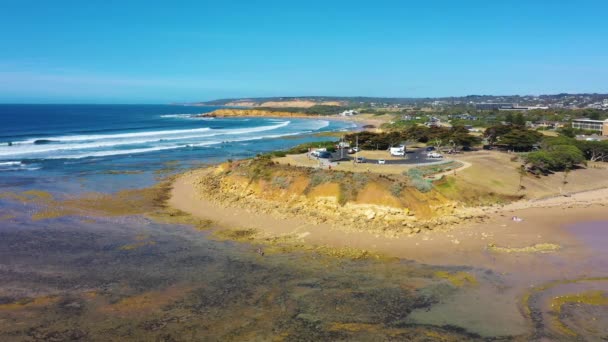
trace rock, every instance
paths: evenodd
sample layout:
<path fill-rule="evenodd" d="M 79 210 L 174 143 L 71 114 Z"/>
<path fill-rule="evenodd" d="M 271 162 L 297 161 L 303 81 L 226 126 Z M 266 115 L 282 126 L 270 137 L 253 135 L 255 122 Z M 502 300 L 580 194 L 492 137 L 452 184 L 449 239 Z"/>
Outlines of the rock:
<path fill-rule="evenodd" d="M 418 227 L 416 227 L 412 229 L 413 232 L 417 234 L 421 232 L 421 229 Z"/>
<path fill-rule="evenodd" d="M 372 220 L 376 217 L 376 213 L 372 210 L 367 210 L 364 214 L 365 216 L 368 220 Z"/>

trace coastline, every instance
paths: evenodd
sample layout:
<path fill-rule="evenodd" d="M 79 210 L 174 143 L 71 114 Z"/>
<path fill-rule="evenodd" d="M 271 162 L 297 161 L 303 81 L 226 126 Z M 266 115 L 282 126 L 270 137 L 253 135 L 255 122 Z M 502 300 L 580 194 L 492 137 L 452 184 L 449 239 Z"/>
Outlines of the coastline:
<path fill-rule="evenodd" d="M 199 114 L 194 117 L 220 117 L 224 118 L 235 117 L 247 117 L 270 118 L 280 119 L 291 118 L 307 119 L 320 120 L 318 119 L 326 120 L 350 122 L 357 125 L 357 130 L 365 130 L 369 129 L 374 130 L 378 130 L 381 124 L 386 122 L 388 118 L 375 118 L 370 115 L 359 115 L 347 117 L 348 116 L 332 115 L 325 115 L 298 113 L 292 112 L 272 111 L 256 109 L 245 109 L 223 108 L 209 113 Z M 364 126 L 374 126 L 367 128 Z"/>
<path fill-rule="evenodd" d="M 196 217 L 212 220 L 224 229 L 252 229 L 259 233 L 261 239 L 267 238 L 288 237 L 297 243 L 338 248 L 357 248 L 388 256 L 428 263 L 457 265 L 471 262 L 471 257 L 480 266 L 488 266 L 495 261 L 487 258 L 488 246 L 494 245 L 499 247 L 518 248 L 547 243 L 563 246 L 576 244 L 566 229 L 566 225 L 587 221 L 608 221 L 608 211 L 605 207 L 608 203 L 608 188 L 588 191 L 568 197 L 555 197 L 535 201 L 525 200 L 502 206 L 476 208 L 487 217 L 482 220 L 474 216 L 459 224 L 448 227 L 444 227 L 412 235 L 383 235 L 376 231 L 348 230 L 337 228 L 329 222 L 314 222 L 304 216 L 283 215 L 277 210 L 261 212 L 243 207 L 238 203 L 226 205 L 210 199 L 196 188 L 197 180 L 205 174 L 206 170 L 194 170 L 181 175 L 175 179 L 168 204 L 172 207 L 188 213 Z M 522 217 L 522 222 L 511 221 L 512 216 Z"/>

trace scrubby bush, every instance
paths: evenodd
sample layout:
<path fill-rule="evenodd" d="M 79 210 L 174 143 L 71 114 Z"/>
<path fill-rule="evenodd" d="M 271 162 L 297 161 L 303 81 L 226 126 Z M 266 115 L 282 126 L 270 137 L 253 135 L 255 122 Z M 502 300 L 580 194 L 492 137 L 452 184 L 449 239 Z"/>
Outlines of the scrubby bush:
<path fill-rule="evenodd" d="M 418 190 L 423 193 L 428 192 L 432 190 L 433 186 L 431 182 L 426 180 L 422 178 L 413 178 L 415 179 L 411 179 L 411 184 Z"/>
<path fill-rule="evenodd" d="M 359 189 L 363 188 L 368 183 L 369 179 L 369 178 L 366 174 L 362 173 L 354 173 L 352 177 L 355 187 Z"/>
<path fill-rule="evenodd" d="M 411 168 L 413 169 L 408 170 L 406 174 L 410 179 L 410 184 L 414 187 L 421 192 L 427 192 L 431 190 L 433 186 L 431 182 L 424 179 L 424 173 L 421 169 L 415 168 Z"/>
<path fill-rule="evenodd" d="M 287 177 L 279 176 L 275 176 L 272 180 L 272 185 L 275 187 L 282 189 L 286 189 L 290 186 L 291 182 L 291 179 Z"/>
<path fill-rule="evenodd" d="M 326 182 L 327 181 L 327 177 L 321 171 L 319 172 L 315 172 L 315 173 L 311 175 L 310 180 L 309 186 L 312 187 L 314 187 Z"/>
<path fill-rule="evenodd" d="M 422 178 L 423 176 L 423 171 L 417 168 L 413 168 L 411 169 L 410 169 L 405 172 L 408 177 L 413 178 Z"/>
<path fill-rule="evenodd" d="M 392 183 L 389 189 L 392 195 L 396 197 L 398 197 L 400 196 L 402 191 L 403 191 L 403 184 L 398 182 Z"/>

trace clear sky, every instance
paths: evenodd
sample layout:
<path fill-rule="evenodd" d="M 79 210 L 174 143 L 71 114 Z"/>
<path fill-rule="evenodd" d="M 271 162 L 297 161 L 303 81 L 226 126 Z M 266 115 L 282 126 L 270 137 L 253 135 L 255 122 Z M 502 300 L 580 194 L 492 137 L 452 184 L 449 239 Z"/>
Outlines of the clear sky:
<path fill-rule="evenodd" d="M 569 92 L 608 92 L 608 1 L 600 0 L 420 1 L 335 1 L 329 0 L 285 1 L 128 1 L 0 0 L 0 102 L 73 103 L 159 103 L 206 100 L 229 97 L 289 96 L 316 95 L 410 97 L 458 96 L 472 94 L 535 94 Z"/>

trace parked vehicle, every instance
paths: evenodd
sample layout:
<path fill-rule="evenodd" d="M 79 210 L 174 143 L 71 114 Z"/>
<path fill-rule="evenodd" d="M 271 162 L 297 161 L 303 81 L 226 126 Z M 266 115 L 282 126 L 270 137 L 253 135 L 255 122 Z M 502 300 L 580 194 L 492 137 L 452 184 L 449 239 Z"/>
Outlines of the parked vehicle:
<path fill-rule="evenodd" d="M 332 155 L 330 152 L 324 151 L 322 151 L 318 153 L 318 158 L 329 159 L 333 156 Z"/>
<path fill-rule="evenodd" d="M 435 149 L 435 147 L 431 146 L 427 147 L 426 146 L 426 151 L 434 151 Z"/>
<path fill-rule="evenodd" d="M 397 147 L 392 147 L 390 148 L 390 152 L 391 156 L 405 156 L 405 150 L 406 150 L 405 146 L 402 145 Z"/>
<path fill-rule="evenodd" d="M 358 152 L 361 150 L 357 147 L 353 147 L 352 149 L 354 152 Z"/>
<path fill-rule="evenodd" d="M 365 163 L 366 161 L 364 157 L 357 157 L 355 160 L 356 163 Z"/>
<path fill-rule="evenodd" d="M 354 154 L 355 152 L 355 150 L 351 148 L 352 149 L 348 149 L 347 152 L 349 154 Z"/>
<path fill-rule="evenodd" d="M 483 148 L 485 150 L 493 150 L 493 146 L 489 145 L 484 145 Z"/>
<path fill-rule="evenodd" d="M 384 159 L 380 159 L 379 161 L 378 159 L 378 164 L 386 164 L 386 161 Z"/>
<path fill-rule="evenodd" d="M 437 159 L 435 158 L 439 159 L 437 158 L 442 158 L 444 157 L 440 154 L 436 152 L 431 152 L 427 154 L 427 157 L 430 158 Z"/>

